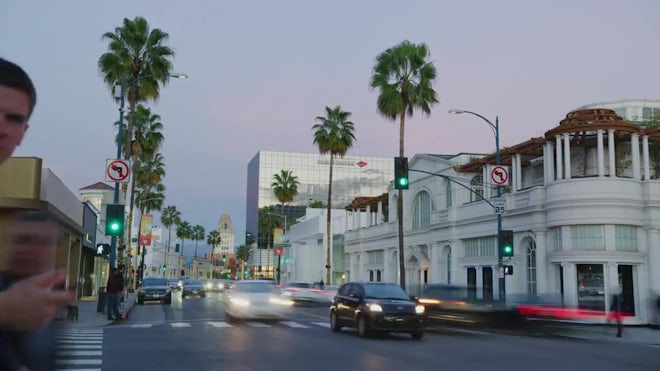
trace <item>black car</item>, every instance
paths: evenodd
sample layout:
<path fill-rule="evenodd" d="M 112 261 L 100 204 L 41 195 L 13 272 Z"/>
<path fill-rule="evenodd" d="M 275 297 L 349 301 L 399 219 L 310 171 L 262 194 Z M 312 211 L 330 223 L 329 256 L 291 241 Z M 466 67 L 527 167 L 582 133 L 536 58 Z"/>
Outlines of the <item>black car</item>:
<path fill-rule="evenodd" d="M 368 282 L 369 283 L 350 282 L 341 285 L 330 307 L 330 326 L 332 331 L 337 332 L 343 327 L 357 327 L 359 337 L 367 337 L 374 331 L 385 332 L 409 332 L 414 339 L 423 339 L 425 328 L 424 307 L 411 300 L 403 289 L 396 284 Z"/>
<path fill-rule="evenodd" d="M 171 304 L 171 290 L 166 279 L 165 278 L 149 277 L 144 279 L 138 292 L 137 299 L 137 303 L 141 305 L 146 301 L 159 301 L 164 304 Z"/>
<path fill-rule="evenodd" d="M 183 281 L 182 288 L 182 298 L 189 296 L 198 296 L 203 298 L 206 296 L 206 292 L 203 281 L 189 279 Z"/>

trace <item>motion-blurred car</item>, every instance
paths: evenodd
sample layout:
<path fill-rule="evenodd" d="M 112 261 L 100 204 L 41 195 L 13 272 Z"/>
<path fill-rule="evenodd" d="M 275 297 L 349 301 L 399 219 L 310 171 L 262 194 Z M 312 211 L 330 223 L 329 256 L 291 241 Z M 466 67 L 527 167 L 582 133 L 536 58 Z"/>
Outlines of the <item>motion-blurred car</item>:
<path fill-rule="evenodd" d="M 179 280 L 177 279 L 168 279 L 167 281 L 169 286 L 171 290 L 180 290 Z"/>
<path fill-rule="evenodd" d="M 510 324 L 511 321 L 516 319 L 517 314 L 514 309 L 507 307 L 496 301 L 472 298 L 469 297 L 467 287 L 454 285 L 438 284 L 428 284 L 424 286 L 422 294 L 417 298 L 417 302 L 424 305 L 428 324 L 434 323 L 438 324 L 447 323 L 451 323 L 455 325 L 477 325 L 502 326 Z"/>
<path fill-rule="evenodd" d="M 143 280 L 141 286 L 138 291 L 137 298 L 137 302 L 140 306 L 146 301 L 159 301 L 164 304 L 171 304 L 171 290 L 166 279 L 154 277 L 148 277 Z"/>
<path fill-rule="evenodd" d="M 367 337 L 373 332 L 403 332 L 410 333 L 413 339 L 422 339 L 425 331 L 425 307 L 412 301 L 401 287 L 395 284 L 370 282 L 366 283 L 350 282 L 340 286 L 330 308 L 330 327 L 333 332 L 339 332 L 343 326 L 357 327 L 359 337 Z"/>
<path fill-rule="evenodd" d="M 299 303 L 311 303 L 319 301 L 320 297 L 319 292 L 318 294 L 319 289 L 313 289 L 311 284 L 303 282 L 287 282 L 282 289 L 283 294 L 291 298 L 294 302 Z"/>
<path fill-rule="evenodd" d="M 203 282 L 199 280 L 188 279 L 183 281 L 182 290 L 182 298 L 189 296 L 198 296 L 202 298 L 206 297 L 206 293 Z"/>
<path fill-rule="evenodd" d="M 205 288 L 206 292 L 222 292 L 225 288 L 225 283 L 223 280 L 217 279 L 210 279 L 205 282 Z"/>
<path fill-rule="evenodd" d="M 339 287 L 340 286 L 335 286 L 331 285 L 329 286 L 325 286 L 323 290 L 321 290 L 321 294 L 323 295 L 323 304 L 332 304 L 334 298 L 337 294 Z"/>
<path fill-rule="evenodd" d="M 227 321 L 232 321 L 236 319 L 286 319 L 294 302 L 290 298 L 282 294 L 276 287 L 272 281 L 250 280 L 234 282 L 231 289 L 227 292 L 228 298 L 226 305 L 225 313 Z"/>

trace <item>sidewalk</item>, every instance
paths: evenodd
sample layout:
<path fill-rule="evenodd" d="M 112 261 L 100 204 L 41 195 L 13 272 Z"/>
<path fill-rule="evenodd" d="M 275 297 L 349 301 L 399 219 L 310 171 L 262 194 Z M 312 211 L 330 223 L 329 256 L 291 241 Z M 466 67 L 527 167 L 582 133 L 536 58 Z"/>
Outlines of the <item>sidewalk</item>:
<path fill-rule="evenodd" d="M 570 324 L 561 327 L 556 333 L 557 335 L 576 339 L 595 341 L 603 341 L 617 343 L 643 344 L 647 345 L 660 346 L 660 329 L 653 328 L 646 326 L 624 326 L 621 339 L 616 337 L 616 325 L 592 325 Z"/>
<path fill-rule="evenodd" d="M 94 296 L 95 297 L 86 297 L 77 301 L 77 305 L 79 310 L 79 318 L 77 322 L 70 322 L 67 318 L 67 313 L 65 309 L 56 319 L 56 323 L 68 329 L 83 329 L 96 328 L 109 325 L 122 320 L 108 320 L 104 310 L 107 308 L 103 308 L 103 312 L 97 312 L 98 304 L 98 298 Z M 126 293 L 124 296 L 124 300 L 120 305 L 120 311 L 125 319 L 128 317 L 132 308 L 136 301 L 135 293 Z"/>

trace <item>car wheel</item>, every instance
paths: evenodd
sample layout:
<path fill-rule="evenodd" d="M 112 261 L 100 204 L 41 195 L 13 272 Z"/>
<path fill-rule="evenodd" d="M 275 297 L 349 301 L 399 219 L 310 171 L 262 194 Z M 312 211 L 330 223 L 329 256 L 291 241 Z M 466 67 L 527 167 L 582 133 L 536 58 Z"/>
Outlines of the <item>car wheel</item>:
<path fill-rule="evenodd" d="M 370 335 L 370 331 L 369 324 L 367 319 L 365 315 L 360 315 L 358 318 L 358 324 L 357 322 L 358 331 L 358 335 L 363 338 L 369 337 Z"/>
<path fill-rule="evenodd" d="M 339 332 L 340 331 L 342 326 L 340 324 L 336 314 L 333 310 L 330 314 L 330 327 L 331 331 L 335 332 Z"/>
<path fill-rule="evenodd" d="M 412 331 L 411 334 L 412 338 L 416 340 L 421 340 L 424 336 L 424 331 Z"/>

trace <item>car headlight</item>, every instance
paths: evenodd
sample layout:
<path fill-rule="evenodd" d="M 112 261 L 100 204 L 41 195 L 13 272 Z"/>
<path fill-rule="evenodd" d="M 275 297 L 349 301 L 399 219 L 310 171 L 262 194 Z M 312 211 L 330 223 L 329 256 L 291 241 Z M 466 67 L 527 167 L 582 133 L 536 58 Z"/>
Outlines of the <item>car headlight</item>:
<path fill-rule="evenodd" d="M 425 311 L 425 307 L 422 305 L 417 305 L 415 308 L 416 315 L 417 314 L 423 314 Z"/>
<path fill-rule="evenodd" d="M 250 302 L 247 300 L 239 298 L 233 297 L 230 300 L 232 303 L 238 306 L 241 306 L 246 307 L 250 305 Z"/>
<path fill-rule="evenodd" d="M 211 289 L 213 287 L 212 284 L 209 283 L 208 285 L 207 283 L 205 287 L 208 289 Z"/>
<path fill-rule="evenodd" d="M 370 311 L 375 312 L 382 312 L 382 308 L 379 304 L 373 303 L 369 303 L 371 304 L 367 304 L 367 308 L 368 307 Z"/>
<path fill-rule="evenodd" d="M 284 305 L 288 306 L 293 305 L 293 301 L 285 299 L 274 297 L 273 297 L 269 299 L 269 301 L 270 303 L 280 305 Z"/>

